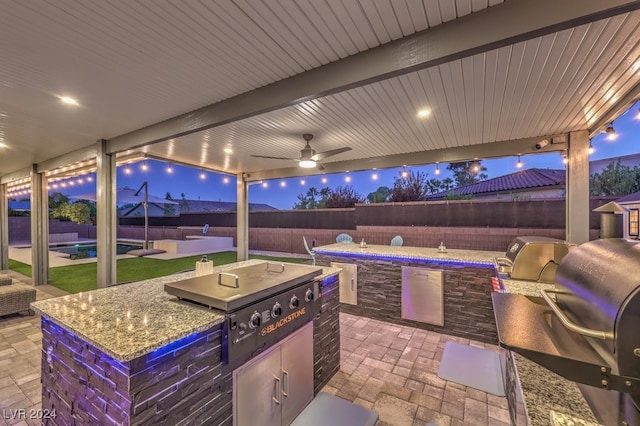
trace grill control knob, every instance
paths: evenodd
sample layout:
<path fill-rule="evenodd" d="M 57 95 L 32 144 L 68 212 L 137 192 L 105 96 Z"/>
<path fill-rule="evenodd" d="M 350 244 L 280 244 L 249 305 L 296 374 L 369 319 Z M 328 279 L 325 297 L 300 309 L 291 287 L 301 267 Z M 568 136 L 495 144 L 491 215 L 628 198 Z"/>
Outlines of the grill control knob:
<path fill-rule="evenodd" d="M 290 300 L 289 307 L 292 309 L 296 309 L 299 305 L 299 299 L 296 297 L 298 296 L 293 295 Z"/>
<path fill-rule="evenodd" d="M 239 326 L 239 331 L 240 333 L 244 333 L 246 331 L 247 327 L 248 326 L 244 323 L 240 323 Z"/>
<path fill-rule="evenodd" d="M 261 315 L 259 312 L 255 311 L 251 316 L 249 320 L 249 327 L 253 329 L 258 328 L 261 324 Z"/>
<path fill-rule="evenodd" d="M 276 302 L 273 307 L 271 311 L 272 317 L 279 317 L 282 313 L 282 309 L 281 305 L 277 302 Z"/>
<path fill-rule="evenodd" d="M 305 300 L 306 302 L 310 302 L 314 299 L 314 295 L 312 290 L 311 289 L 307 289 L 305 295 Z"/>

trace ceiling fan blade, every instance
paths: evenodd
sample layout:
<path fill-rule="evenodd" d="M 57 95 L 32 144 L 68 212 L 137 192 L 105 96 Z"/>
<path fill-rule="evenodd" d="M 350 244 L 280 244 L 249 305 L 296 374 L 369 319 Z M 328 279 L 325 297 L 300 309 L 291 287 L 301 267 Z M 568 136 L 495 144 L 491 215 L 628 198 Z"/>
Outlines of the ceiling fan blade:
<path fill-rule="evenodd" d="M 332 156 L 348 151 L 349 151 L 353 148 L 347 147 L 342 147 L 344 148 L 340 148 L 323 152 L 319 153 L 317 153 L 311 157 L 312 160 L 317 161 L 322 160 L 331 156 Z"/>
<path fill-rule="evenodd" d="M 325 169 L 320 163 L 316 163 L 316 168 L 319 170 L 323 170 Z"/>
<path fill-rule="evenodd" d="M 299 161 L 299 159 L 293 158 L 277 157 L 269 156 L 255 155 L 251 155 L 252 157 L 261 158 L 271 159 L 286 160 Z"/>

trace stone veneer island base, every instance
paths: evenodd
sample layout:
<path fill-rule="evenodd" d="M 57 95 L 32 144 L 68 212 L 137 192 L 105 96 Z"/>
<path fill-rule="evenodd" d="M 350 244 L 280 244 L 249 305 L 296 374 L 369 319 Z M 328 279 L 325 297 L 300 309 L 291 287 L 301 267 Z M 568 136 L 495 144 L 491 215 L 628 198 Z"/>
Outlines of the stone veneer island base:
<path fill-rule="evenodd" d="M 357 264 L 357 305 L 341 303 L 341 311 L 389 322 L 415 327 L 493 344 L 498 344 L 497 332 L 491 296 L 493 289 L 493 280 L 496 276 L 493 258 L 505 255 L 500 252 L 449 249 L 446 253 L 441 253 L 435 248 L 369 245 L 363 249 L 357 244 L 333 244 L 315 248 L 318 264 L 329 266 L 334 262 Z M 444 326 L 404 319 L 401 315 L 402 283 L 402 266 L 419 267 L 443 272 Z"/>
<path fill-rule="evenodd" d="M 42 314 L 42 383 L 43 389 L 42 410 L 56 415 L 42 420 L 47 425 L 98 424 L 140 425 L 232 424 L 232 369 L 221 361 L 222 325 L 225 316 L 220 312 L 185 304 L 164 292 L 164 283 L 190 278 L 193 272 L 124 285 L 37 302 L 31 306 Z M 339 332 L 338 269 L 326 268 L 324 274 L 317 278 L 323 283 L 321 312 L 313 319 L 314 365 L 314 395 L 318 392 L 339 369 Z M 215 268 L 215 272 L 262 262 L 251 260 Z"/>

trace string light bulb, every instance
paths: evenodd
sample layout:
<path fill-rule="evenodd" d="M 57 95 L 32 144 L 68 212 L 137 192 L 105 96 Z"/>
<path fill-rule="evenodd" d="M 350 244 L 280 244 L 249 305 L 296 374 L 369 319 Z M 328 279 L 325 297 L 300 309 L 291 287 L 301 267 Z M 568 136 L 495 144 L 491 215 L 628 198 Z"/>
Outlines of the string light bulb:
<path fill-rule="evenodd" d="M 613 123 L 612 123 L 608 125 L 605 130 L 605 133 L 607 133 L 607 140 L 612 141 L 613 141 L 617 138 L 617 134 L 616 131 L 613 126 Z"/>
<path fill-rule="evenodd" d="M 401 177 L 403 178 L 407 178 L 409 174 L 408 173 L 406 169 L 406 165 L 402 167 L 404 168 L 403 169 L 401 173 Z"/>
<path fill-rule="evenodd" d="M 518 160 L 516 164 L 516 167 L 519 168 L 523 168 L 524 164 L 521 160 L 521 156 L 519 154 L 518 156 Z"/>
<path fill-rule="evenodd" d="M 351 177 L 348 173 L 345 177 L 345 182 L 351 182 Z"/>
<path fill-rule="evenodd" d="M 166 169 L 166 172 L 169 174 L 173 174 L 173 170 L 174 172 L 172 165 L 169 164 Z"/>
<path fill-rule="evenodd" d="M 265 188 L 269 187 L 268 186 L 268 184 L 266 181 L 262 183 L 262 187 Z"/>
<path fill-rule="evenodd" d="M 127 166 L 129 165 L 125 166 L 124 170 L 124 174 L 127 175 L 131 175 L 132 172 L 129 166 Z"/>
<path fill-rule="evenodd" d="M 372 180 L 376 181 L 378 178 L 378 174 L 375 168 L 373 170 L 372 177 L 371 175 Z"/>
<path fill-rule="evenodd" d="M 201 180 L 205 180 L 206 179 L 206 175 L 204 171 L 201 171 L 199 176 Z"/>
<path fill-rule="evenodd" d="M 437 162 L 436 164 L 435 175 L 440 175 L 439 163 Z"/>
<path fill-rule="evenodd" d="M 594 147 L 592 146 L 591 141 L 588 148 L 588 154 L 590 155 L 594 153 L 595 151 Z"/>
<path fill-rule="evenodd" d="M 281 188 L 282 187 L 285 187 L 286 185 L 286 183 L 283 179 L 280 183 Z"/>
<path fill-rule="evenodd" d="M 140 167 L 143 172 L 147 172 L 149 169 L 149 168 L 146 162 L 143 162 Z"/>
<path fill-rule="evenodd" d="M 307 182 L 303 179 L 301 179 L 300 183 L 301 185 L 305 185 L 306 183 Z"/>
<path fill-rule="evenodd" d="M 640 120 L 640 109 L 639 107 L 637 114 L 635 118 L 638 120 Z"/>
<path fill-rule="evenodd" d="M 223 179 L 223 183 L 228 184 L 229 182 L 229 178 L 225 176 Z"/>

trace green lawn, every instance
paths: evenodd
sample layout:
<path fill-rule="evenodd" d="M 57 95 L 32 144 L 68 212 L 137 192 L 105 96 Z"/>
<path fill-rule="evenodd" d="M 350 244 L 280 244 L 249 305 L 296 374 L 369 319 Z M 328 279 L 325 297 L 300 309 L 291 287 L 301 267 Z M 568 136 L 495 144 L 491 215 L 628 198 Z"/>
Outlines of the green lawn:
<path fill-rule="evenodd" d="M 198 255 L 189 257 L 167 260 L 163 260 L 140 257 L 135 257 L 117 260 L 117 281 L 121 283 L 136 281 L 164 276 L 177 272 L 195 269 L 195 262 L 202 257 Z M 51 268 L 49 283 L 54 286 L 71 293 L 76 293 L 97 289 L 97 262 L 83 264 Z M 220 253 L 208 254 L 208 258 L 216 265 L 228 264 L 236 261 L 236 252 L 222 252 Z M 27 276 L 31 277 L 31 266 L 14 260 L 9 259 L 10 269 Z M 305 259 L 296 258 L 250 255 L 250 259 L 265 259 L 280 262 L 303 263 Z"/>

